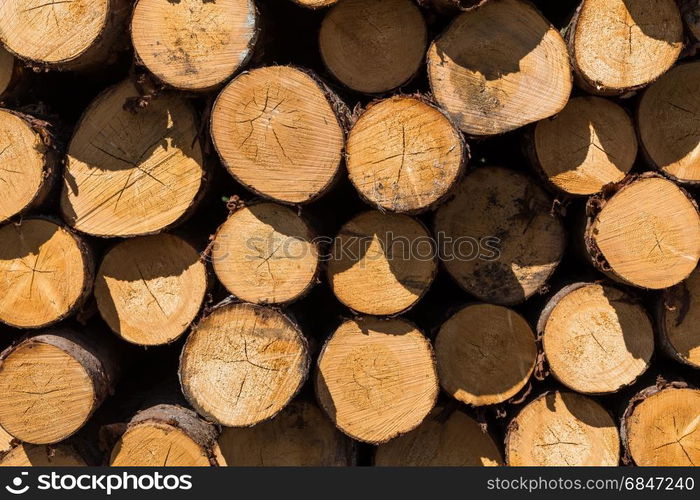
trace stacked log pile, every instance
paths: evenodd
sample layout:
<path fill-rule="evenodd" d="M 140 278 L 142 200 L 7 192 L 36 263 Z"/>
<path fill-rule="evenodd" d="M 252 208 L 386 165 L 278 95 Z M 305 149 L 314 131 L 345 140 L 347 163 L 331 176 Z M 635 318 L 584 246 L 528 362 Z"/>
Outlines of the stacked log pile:
<path fill-rule="evenodd" d="M 0 465 L 229 466 L 700 465 L 700 216 L 697 205 L 700 164 L 700 7 L 696 1 L 654 0 L 117 0 L 29 1 L 0 4 Z"/>

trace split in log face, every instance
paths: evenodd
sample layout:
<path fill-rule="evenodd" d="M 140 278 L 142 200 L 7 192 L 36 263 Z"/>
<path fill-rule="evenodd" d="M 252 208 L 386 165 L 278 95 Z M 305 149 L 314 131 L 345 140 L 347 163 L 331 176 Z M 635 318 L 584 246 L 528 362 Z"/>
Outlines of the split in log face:
<path fill-rule="evenodd" d="M 564 288 L 551 299 L 540 318 L 538 329 L 543 337 L 543 347 L 551 370 L 555 377 L 568 387 L 580 393 L 595 394 L 611 393 L 631 384 L 648 368 L 654 349 L 654 334 L 650 318 L 644 308 L 625 293 L 610 286 L 591 283 L 578 283 Z"/>
<path fill-rule="evenodd" d="M 407 83 L 418 71 L 424 56 L 427 43 L 427 28 L 420 10 L 409 0 L 344 0 L 329 11 L 321 25 L 319 40 L 321 55 L 325 64 L 333 75 L 351 90 L 367 93 L 383 93 Z"/>
<path fill-rule="evenodd" d="M 642 400 L 623 421 L 623 439 L 631 457 L 638 466 L 697 466 L 700 462 L 700 390 L 687 388 L 667 388 L 654 393 Z"/>
<path fill-rule="evenodd" d="M 42 198 L 50 184 L 50 176 L 53 165 L 51 154 L 39 135 L 32 127 L 29 122 L 19 115 L 9 111 L 0 109 L 0 184 L 3 194 L 0 198 L 0 221 L 4 221 L 26 210 Z M 0 93 L 2 93 L 2 85 L 0 81 Z M 0 66 L 2 63 L 2 57 L 0 53 Z"/>
<path fill-rule="evenodd" d="M 520 173 L 500 167 L 478 168 L 468 174 L 456 190 L 455 197 L 436 211 L 434 229 L 438 239 L 449 240 L 449 245 L 441 249 L 441 256 L 447 270 L 460 286 L 484 302 L 510 305 L 522 302 L 538 291 L 552 274 L 562 257 L 566 241 L 564 228 L 559 218 L 551 213 L 552 202 L 543 190 L 530 178 Z"/>
<path fill-rule="evenodd" d="M 700 63 L 693 62 L 680 65 L 672 69 L 646 90 L 640 102 L 638 114 L 639 133 L 642 145 L 647 157 L 656 167 L 680 182 L 700 183 Z"/>
<path fill-rule="evenodd" d="M 441 111 L 419 99 L 397 96 L 373 104 L 362 114 L 349 133 L 346 151 L 349 177 L 361 196 L 377 207 L 396 212 L 415 212 L 423 210 L 439 202 L 450 190 L 463 169 L 467 149 L 461 134 Z"/>
<path fill-rule="evenodd" d="M 568 32 L 568 40 L 573 66 L 583 87 L 589 92 L 605 95 L 618 94 L 644 86 L 658 78 L 674 64 L 683 46 L 683 26 L 679 10 L 674 0 L 584 0 Z"/>
<path fill-rule="evenodd" d="M 479 423 L 460 410 L 453 411 L 445 420 L 443 407 L 436 407 L 417 429 L 381 445 L 377 449 L 374 462 L 374 466 L 410 467 L 449 466 L 453 467 L 496 466 L 502 465 L 503 461 L 500 450 L 490 435 L 483 431 Z"/>
<path fill-rule="evenodd" d="M 0 322 L 19 328 L 38 328 L 53 324 L 67 317 L 82 305 L 92 288 L 93 278 L 93 263 L 89 250 L 77 236 L 67 229 L 51 221 L 42 219 L 26 219 L 18 224 L 6 224 L 0 228 Z"/>
<path fill-rule="evenodd" d="M 589 224 L 586 233 L 586 242 L 596 264 L 601 257 L 606 261 L 605 271 L 609 269 L 613 277 L 634 286 L 651 289 L 662 289 L 676 284 L 688 277 L 696 266 L 700 257 L 700 217 L 694 203 L 687 194 L 672 182 L 660 177 L 648 176 L 638 179 L 624 186 L 605 203 Z"/>
<path fill-rule="evenodd" d="M 15 67 L 15 60 L 12 54 L 5 50 L 4 48 L 0 47 L 0 97 L 7 90 L 11 83 L 14 75 Z"/>
<path fill-rule="evenodd" d="M 75 467 L 88 466 L 83 458 L 79 456 L 71 446 L 63 444 L 55 446 L 34 445 L 23 443 L 14 447 L 4 455 L 0 452 L 0 467 Z"/>
<path fill-rule="evenodd" d="M 219 0 L 215 1 L 191 0 L 139 0 L 134 10 L 131 28 L 132 39 L 137 55 L 147 68 L 163 82 L 179 89 L 195 91 L 205 91 L 220 84 L 226 80 L 249 59 L 257 34 L 257 13 L 253 0 Z"/>
<path fill-rule="evenodd" d="M 274 309 L 246 304 L 225 304 L 216 308 L 196 326 L 188 338 L 182 352 L 180 363 L 180 379 L 184 395 L 200 414 L 222 425 L 234 427 L 251 426 L 272 417 L 288 404 L 300 389 L 307 376 L 310 363 L 306 339 L 292 321 Z"/>
<path fill-rule="evenodd" d="M 129 422 L 127 429 L 115 446 L 111 453 L 110 466 L 125 467 L 150 467 L 183 466 L 192 467 L 216 465 L 215 455 L 217 431 L 213 425 L 203 420 L 193 411 L 176 405 L 163 404 L 154 406 L 140 412 Z"/>
<path fill-rule="evenodd" d="M 663 347 L 676 359 L 693 367 L 700 368 L 700 330 L 698 326 L 700 322 L 700 269 L 696 268 L 687 280 L 665 291 L 660 308 L 659 329 Z"/>
<path fill-rule="evenodd" d="M 605 185 L 621 181 L 633 166 L 637 153 L 637 143 L 636 132 L 631 119 L 624 109 L 611 101 L 597 97 L 579 97 L 570 100 L 566 106 L 556 117 L 538 122 L 535 128 L 533 145 L 535 165 L 554 186 L 563 192 L 575 195 L 589 195 L 599 192 Z"/>
<path fill-rule="evenodd" d="M 505 307 L 487 304 L 472 304 L 463 308 L 443 324 L 435 340 L 435 348 L 440 384 L 446 392 L 459 401 L 476 406 L 489 405 L 503 402 L 517 394 L 527 383 L 534 369 L 537 355 L 535 335 L 525 319 L 517 313 Z"/>
<path fill-rule="evenodd" d="M 618 466 L 620 450 L 619 434 L 614 421 L 610 415 L 601 405 L 591 398 L 574 393 L 558 391 L 544 394 L 525 406 L 510 424 L 505 442 L 507 466 Z"/>
<path fill-rule="evenodd" d="M 565 43 L 558 32 L 531 4 L 518 0 L 491 0 L 473 10 L 460 14 L 447 29 L 430 46 L 427 57 L 429 79 L 434 96 L 463 132 L 476 136 L 485 136 L 503 133 L 556 114 L 565 106 L 572 88 L 569 60 Z"/>
<path fill-rule="evenodd" d="M 127 341 L 141 345 L 158 345 L 173 342 L 189 327 L 202 306 L 207 288 L 207 270 L 197 251 L 179 237 L 167 234 L 136 238 L 119 243 L 105 255 L 96 277 L 94 294 L 100 314 L 113 331 Z"/>
<path fill-rule="evenodd" d="M 259 203 L 235 211 L 218 230 L 215 237 L 211 257 L 216 275 L 229 292 L 244 301 L 255 303 L 281 303 L 293 301 L 305 293 L 315 283 L 319 262 L 319 256 L 313 235 L 304 221 L 291 208 L 271 203 Z"/>
<path fill-rule="evenodd" d="M 344 144 L 344 132 L 329 99 L 330 92 L 310 75 L 293 67 L 273 66 L 256 69 L 237 76 L 219 95 L 212 110 L 211 129 L 213 142 L 229 172 L 238 180 L 252 190 L 264 196 L 288 203 L 304 203 L 318 197 L 328 188 L 338 173 Z"/>
<path fill-rule="evenodd" d="M 350 439 L 338 431 L 319 408 L 313 403 L 297 401 L 289 405 L 273 419 L 250 428 L 225 428 L 218 441 L 222 456 L 219 461 L 221 465 L 251 467 L 285 467 L 289 466 L 304 467 L 317 467 L 350 466 L 354 464 L 354 447 Z"/>
<path fill-rule="evenodd" d="M 347 321 L 338 328 L 324 346 L 319 358 L 315 382 L 317 397 L 322 407 L 339 429 L 354 439 L 375 444 L 382 443 L 414 429 L 419 425 L 434 406 L 438 392 L 438 383 L 433 353 L 430 343 L 416 327 L 404 320 L 398 319 L 359 318 Z"/>
<path fill-rule="evenodd" d="M 176 223 L 195 205 L 203 185 L 204 177 L 202 154 L 197 136 L 198 130 L 194 113 L 185 99 L 172 94 L 164 94 L 136 113 L 124 109 L 125 102 L 138 94 L 132 83 L 125 81 L 101 94 L 88 108 L 81 119 L 70 143 L 65 171 L 61 207 L 65 220 L 76 229 L 92 235 L 106 237 L 119 236 L 126 237 L 155 233 Z"/>
<path fill-rule="evenodd" d="M 410 308 L 427 292 L 437 271 L 434 243 L 424 226 L 419 222 L 407 216 L 370 211 L 358 215 L 343 226 L 334 241 L 331 257 L 327 268 L 330 285 L 337 298 L 345 305 L 358 312 L 375 315 L 394 315 Z"/>

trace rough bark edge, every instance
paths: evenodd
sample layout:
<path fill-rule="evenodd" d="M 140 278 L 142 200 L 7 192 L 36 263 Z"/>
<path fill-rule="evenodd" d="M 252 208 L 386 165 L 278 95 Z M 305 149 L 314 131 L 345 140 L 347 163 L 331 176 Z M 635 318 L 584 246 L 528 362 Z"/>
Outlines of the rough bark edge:
<path fill-rule="evenodd" d="M 399 436 L 404 435 L 416 429 L 425 419 L 436 405 L 441 388 L 438 377 L 436 356 L 432 344 L 422 329 L 417 326 L 414 322 L 406 318 L 397 318 L 394 316 L 387 316 L 379 317 L 367 315 L 350 318 L 341 318 L 341 322 L 328 337 L 324 342 L 319 352 L 315 365 L 313 377 L 313 386 L 315 398 L 318 405 L 337 429 L 352 440 L 373 445 L 379 445 L 387 442 Z M 416 425 L 406 431 L 393 433 L 392 435 L 383 440 L 377 441 L 367 440 L 353 435 L 347 432 L 338 425 L 337 420 L 331 416 L 331 412 L 323 402 L 321 396 L 321 382 L 320 363 L 330 342 L 335 335 L 338 329 L 347 322 L 352 322 L 357 323 L 365 318 L 377 319 L 381 321 L 387 321 L 398 320 L 407 324 L 412 328 L 419 333 L 422 338 L 420 340 L 429 352 L 434 375 L 434 391 L 431 408 Z M 325 391 L 330 392 L 326 387 Z"/>
<path fill-rule="evenodd" d="M 72 444 L 63 442 L 47 445 L 39 445 L 28 443 L 24 443 L 17 441 L 7 450 L 0 452 L 0 467 L 4 467 L 3 461 L 18 448 L 23 447 L 30 448 L 43 447 L 48 458 L 54 457 L 57 450 L 61 449 L 61 451 L 75 460 L 84 464 L 81 466 L 88 466 L 87 462 L 84 458 L 75 448 Z M 51 467 L 60 467 L 65 466 L 65 464 L 52 464 Z M 31 462 L 28 466 L 34 466 Z"/>
<path fill-rule="evenodd" d="M 292 65 L 274 65 L 269 68 L 281 67 L 299 71 L 312 80 L 324 96 L 335 116 L 343 137 L 343 145 L 341 149 L 339 161 L 331 178 L 325 186 L 316 193 L 300 203 L 277 199 L 265 194 L 242 181 L 232 169 L 230 163 L 221 152 L 217 144 L 216 137 L 213 131 L 213 124 L 214 114 L 221 98 L 228 86 L 232 84 L 240 77 L 251 73 L 258 69 L 264 69 L 265 65 L 240 72 L 226 84 L 214 100 L 208 120 L 209 135 L 217 157 L 228 173 L 237 182 L 247 190 L 260 197 L 273 202 L 289 206 L 298 207 L 315 201 L 323 196 L 334 187 L 342 176 L 344 169 L 344 163 L 345 143 L 351 122 L 349 109 L 342 99 L 324 82 L 311 70 Z"/>
<path fill-rule="evenodd" d="M 212 307 L 206 308 L 198 323 L 192 327 L 179 356 L 179 363 L 177 374 L 180 387 L 186 400 L 196 411 L 200 415 L 209 421 L 220 424 L 216 417 L 201 408 L 196 402 L 188 388 L 182 368 L 184 358 L 188 354 L 192 337 L 199 329 L 203 321 L 207 319 L 212 313 L 220 309 L 238 306 L 242 306 L 261 314 L 278 314 L 297 335 L 301 345 L 303 358 L 299 382 L 297 387 L 278 411 L 249 425 L 239 425 L 234 427 L 241 428 L 252 427 L 262 422 L 270 420 L 279 414 L 297 395 L 301 390 L 309 375 L 311 360 L 309 342 L 298 325 L 296 321 L 276 307 L 253 304 L 238 301 L 233 297 L 228 297 Z"/>
<path fill-rule="evenodd" d="M 348 175 L 350 181 L 361 200 L 381 212 L 385 212 L 409 215 L 416 215 L 433 210 L 447 201 L 456 187 L 460 184 L 467 171 L 471 156 L 471 149 L 462 132 L 449 115 L 442 109 L 438 105 L 431 96 L 427 96 L 419 93 L 409 94 L 398 93 L 388 97 L 376 99 L 363 108 L 358 106 L 353 111 L 352 123 L 346 134 L 348 138 L 357 122 L 374 106 L 386 101 L 406 99 L 412 99 L 428 106 L 442 115 L 453 129 L 458 139 L 458 143 L 461 150 L 461 158 L 457 173 L 452 183 L 443 195 L 427 205 L 412 210 L 398 211 L 387 208 L 368 198 L 356 185 L 352 177 Z M 343 153 L 346 166 L 348 157 L 346 148 Z"/>
<path fill-rule="evenodd" d="M 336 4 L 340 0 L 330 0 L 326 5 L 319 4 L 317 5 L 305 3 L 301 0 L 290 0 L 295 4 L 301 7 L 312 10 L 320 10 L 331 7 Z"/>
<path fill-rule="evenodd" d="M 622 446 L 622 462 L 626 465 L 636 465 L 630 451 L 628 421 L 632 416 L 636 407 L 642 402 L 653 395 L 668 389 L 694 389 L 694 387 L 690 386 L 684 381 L 667 381 L 662 376 L 658 376 L 655 385 L 644 388 L 634 395 L 629 401 L 620 420 L 620 439 Z"/>
<path fill-rule="evenodd" d="M 595 396 L 613 394 L 617 393 L 621 390 L 632 385 L 648 370 L 652 363 L 653 355 L 646 364 L 646 368 L 633 379 L 629 382 L 620 386 L 615 390 L 603 392 L 583 392 L 568 386 L 557 376 L 556 371 L 549 365 L 544 347 L 544 338 L 546 326 L 551 314 L 563 299 L 576 290 L 586 287 L 599 285 L 617 290 L 625 296 L 625 302 L 637 306 L 646 316 L 653 332 L 654 323 L 650 314 L 640 301 L 628 291 L 604 282 L 599 281 L 597 282 L 576 282 L 565 286 L 552 296 L 546 304 L 540 314 L 537 322 L 536 331 L 538 346 L 538 367 L 542 378 L 535 376 L 539 380 L 544 380 L 545 377 L 550 374 L 565 387 L 569 390 L 587 396 Z"/>
<path fill-rule="evenodd" d="M 66 328 L 51 328 L 42 333 L 29 334 L 18 340 L 0 353 L 0 364 L 19 347 L 35 344 L 47 344 L 59 349 L 78 362 L 88 374 L 93 386 L 93 404 L 84 421 L 72 432 L 50 443 L 41 444 L 55 444 L 77 433 L 87 422 L 104 400 L 113 393 L 121 370 L 119 362 L 118 349 L 112 349 L 109 343 L 102 343 L 103 339 L 94 338 L 85 333 Z"/>
<path fill-rule="evenodd" d="M 621 181 L 615 184 L 610 184 L 600 193 L 589 198 L 586 204 L 585 213 L 585 226 L 583 238 L 584 246 L 591 263 L 596 270 L 618 283 L 646 290 L 650 289 L 626 280 L 615 272 L 610 265 L 595 241 L 594 230 L 599 215 L 609 200 L 626 188 L 641 180 L 653 178 L 661 179 L 671 182 L 664 176 L 656 172 L 645 172 L 640 174 L 629 174 Z M 698 213 L 698 204 L 689 193 L 679 185 L 675 187 L 685 196 Z M 681 280 L 686 280 L 690 273 Z"/>
<path fill-rule="evenodd" d="M 9 222 L 4 225 L 14 224 L 20 227 L 25 221 L 38 220 L 49 222 L 53 224 L 70 235 L 75 242 L 82 257 L 83 265 L 83 277 L 82 290 L 79 296 L 73 304 L 61 315 L 55 319 L 38 325 L 27 326 L 15 325 L 4 320 L 0 320 L 0 324 L 4 324 L 22 330 L 31 330 L 49 327 L 60 322 L 76 313 L 87 301 L 91 295 L 95 277 L 95 263 L 93 253 L 85 240 L 65 224 L 54 217 L 48 216 L 36 215 L 13 222 Z"/>
<path fill-rule="evenodd" d="M 657 339 L 663 354 L 675 361 L 696 369 L 700 369 L 700 365 L 694 363 L 682 355 L 672 344 L 668 330 L 666 326 L 667 315 L 668 311 L 679 309 L 679 316 L 676 322 L 676 326 L 680 326 L 684 321 L 690 307 L 690 302 L 691 298 L 685 280 L 675 285 L 661 291 L 661 295 L 658 298 L 655 305 L 655 312 Z"/>

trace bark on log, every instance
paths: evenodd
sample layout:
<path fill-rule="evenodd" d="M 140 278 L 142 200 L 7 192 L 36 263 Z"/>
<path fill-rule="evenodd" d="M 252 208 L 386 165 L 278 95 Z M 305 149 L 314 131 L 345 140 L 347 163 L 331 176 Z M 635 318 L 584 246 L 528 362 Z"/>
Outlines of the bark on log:
<path fill-rule="evenodd" d="M 487 304 L 470 304 L 461 309 L 442 325 L 435 339 L 435 348 L 439 378 L 442 389 L 459 401 L 470 405 L 479 406 L 501 403 L 516 395 L 527 383 L 535 367 L 537 355 L 535 336 L 529 324 L 521 315 L 505 307 Z"/>
<path fill-rule="evenodd" d="M 643 174 L 615 186 L 615 192 L 603 194 L 589 199 L 587 207 L 588 220 L 584 238 L 585 244 L 594 266 L 614 279 L 640 288 L 659 289 L 670 287 L 687 278 L 696 266 L 700 257 L 700 216 L 694 200 L 684 191 L 673 183 L 655 174 Z"/>
<path fill-rule="evenodd" d="M 491 435 L 483 430 L 478 422 L 459 409 L 451 411 L 446 417 L 446 407 L 437 406 L 415 430 L 379 446 L 374 457 L 374 466 L 405 467 L 455 467 L 498 466 L 503 465 L 503 459 L 499 448 Z"/>
<path fill-rule="evenodd" d="M 434 406 L 439 389 L 433 352 L 430 343 L 418 328 L 405 320 L 397 319 L 358 318 L 344 322 L 332 335 L 323 347 L 319 357 L 315 381 L 316 394 L 321 406 L 339 429 L 354 439 L 375 444 L 386 442 L 417 427 Z"/>
<path fill-rule="evenodd" d="M 552 213 L 552 201 L 532 179 L 518 172 L 499 167 L 486 167 L 471 171 L 456 189 L 455 197 L 436 210 L 433 229 L 439 242 L 442 259 L 448 272 L 463 289 L 485 302 L 510 305 L 522 302 L 540 290 L 554 271 L 563 256 L 566 240 L 565 230 L 559 217 Z"/>
<path fill-rule="evenodd" d="M 505 443 L 507 466 L 617 466 L 619 462 L 620 448 L 620 440 L 618 430 L 612 417 L 599 403 L 589 397 L 570 392 L 561 392 L 557 391 L 543 394 L 525 406 L 509 425 Z"/>
<path fill-rule="evenodd" d="M 181 354 L 179 375 L 184 395 L 197 411 L 206 418 L 229 427 L 242 427 L 251 426 L 273 417 L 288 404 L 300 389 L 308 374 L 310 362 L 307 341 L 295 323 L 275 309 L 248 304 L 236 304 L 226 301 L 213 309 L 193 330 L 186 342 Z"/>
<path fill-rule="evenodd" d="M 531 4 L 520 0 L 492 0 L 475 9 L 460 14 L 444 32 L 430 46 L 427 57 L 429 79 L 433 95 L 462 131 L 472 136 L 487 136 L 503 133 L 556 114 L 564 108 L 572 88 L 572 78 L 566 46 L 560 34 Z"/>
<path fill-rule="evenodd" d="M 654 349 L 654 333 L 651 320 L 645 309 L 628 294 L 612 286 L 595 283 L 574 283 L 563 288 L 551 298 L 540 315 L 537 328 L 551 372 L 562 384 L 575 391 L 586 394 L 603 394 L 616 392 L 633 383 L 644 373 L 649 366 Z"/>
<path fill-rule="evenodd" d="M 343 226 L 334 240 L 327 269 L 328 280 L 332 290 L 340 302 L 360 313 L 376 315 L 395 315 L 412 307 L 428 290 L 437 271 L 436 252 L 434 242 L 423 224 L 405 215 L 387 214 L 376 211 L 369 211 L 356 216 Z"/>
<path fill-rule="evenodd" d="M 108 395 L 112 393 L 119 374 L 119 351 L 108 336 L 59 328 L 54 328 L 41 333 L 31 335 L 5 350 L 0 356 L 0 425 L 15 438 L 31 444 L 50 444 L 62 441 L 80 429 Z"/>
<path fill-rule="evenodd" d="M 696 269 L 686 280 L 671 288 L 664 290 L 657 308 L 657 321 L 660 344 L 665 353 L 675 360 L 696 368 L 700 368 L 700 330 L 697 326 L 700 322 L 700 304 L 698 300 L 700 293 L 700 270 Z"/>
<path fill-rule="evenodd" d="M 131 11 L 131 2 L 127 0 L 75 0 L 68 2 L 48 2 L 44 0 L 4 1 L 0 7 L 0 40 L 8 50 L 31 65 L 40 68 L 56 68 L 64 70 L 91 70 L 103 68 L 111 62 L 117 53 L 127 48 L 127 29 L 128 17 Z"/>
<path fill-rule="evenodd" d="M 550 183 L 561 192 L 572 195 L 590 195 L 601 191 L 606 185 L 621 181 L 633 166 L 637 155 L 638 144 L 634 124 L 625 110 L 611 101 L 596 97 L 578 97 L 570 100 L 564 109 L 556 116 L 539 122 L 534 126 L 534 131 L 527 139 L 527 152 L 534 167 Z"/>
<path fill-rule="evenodd" d="M 131 36 L 138 59 L 162 82 L 178 89 L 199 92 L 213 89 L 227 80 L 250 59 L 258 34 L 258 14 L 253 0 L 221 0 L 213 1 L 191 0 L 139 0 L 134 9 L 131 25 Z"/>
<path fill-rule="evenodd" d="M 463 172 L 469 151 L 461 134 L 442 111 L 423 100 L 415 97 L 394 96 L 388 99 L 373 103 L 359 118 L 349 132 L 346 150 L 346 160 L 349 177 L 362 198 L 382 210 L 411 213 L 423 211 L 437 204 L 445 198 Z"/>
<path fill-rule="evenodd" d="M 184 240 L 171 234 L 161 234 L 128 240 L 118 243 L 105 254 L 96 276 L 94 293 L 98 309 L 102 317 L 112 330 L 126 341 L 140 345 L 159 345 L 173 342 L 189 328 L 202 307 L 207 289 L 207 269 L 198 252 Z"/>
<path fill-rule="evenodd" d="M 88 466 L 85 461 L 70 445 L 63 443 L 53 446 L 26 444 L 28 443 L 20 443 L 13 447 L 8 451 L 4 453 L 0 453 L 0 467 L 75 467 Z"/>
<path fill-rule="evenodd" d="M 214 144 L 224 164 L 233 177 L 258 194 L 286 203 L 305 203 L 317 198 L 329 188 L 338 174 L 344 145 L 344 119 L 347 111 L 341 101 L 314 76 L 296 68 L 285 66 L 273 66 L 256 69 L 241 74 L 225 87 L 214 104 L 211 119 L 211 133 Z"/>
<path fill-rule="evenodd" d="M 216 427 L 200 418 L 194 411 L 177 405 L 167 404 L 160 404 L 138 412 L 130 421 L 126 430 L 112 450 L 110 461 L 110 466 L 129 467 L 215 466 L 219 465 L 216 455 L 216 441 L 219 433 Z"/>
<path fill-rule="evenodd" d="M 315 404 L 304 401 L 294 401 L 273 419 L 250 428 L 225 428 L 218 440 L 221 456 L 219 460 L 221 465 L 251 467 L 263 466 L 268 467 L 319 467 L 352 466 L 356 462 L 355 447 L 352 441 L 336 429 L 321 410 Z"/>
<path fill-rule="evenodd" d="M 321 25 L 319 37 L 320 52 L 325 64 L 334 77 L 352 90 L 372 94 L 384 93 L 406 84 L 419 70 L 427 44 L 427 28 L 421 12 L 411 0 L 385 0 L 378 2 L 371 0 L 345 0 L 332 8 L 326 15 Z"/>
<path fill-rule="evenodd" d="M 333 5 L 339 1 L 337 0 L 291 0 L 295 3 L 304 7 L 312 9 L 318 9 L 326 7 Z"/>
<path fill-rule="evenodd" d="M 257 203 L 240 209 L 230 215 L 214 236 L 211 255 L 214 270 L 218 278 L 228 291 L 243 301 L 254 303 L 288 303 L 300 298 L 316 283 L 319 266 L 319 251 L 313 234 L 304 220 L 294 211 L 288 207 L 271 203 Z"/>
<path fill-rule="evenodd" d="M 577 84 L 590 93 L 602 95 L 613 95 L 626 93 L 645 86 L 655 80 L 670 68 L 678 58 L 683 47 L 683 25 L 678 7 L 674 0 L 651 0 L 642 2 L 626 0 L 583 0 L 576 12 L 566 33 L 573 68 L 577 77 Z"/>
<path fill-rule="evenodd" d="M 83 304 L 92 290 L 94 271 L 92 253 L 82 239 L 64 226 L 44 218 L 32 218 L 0 226 L 0 322 L 19 328 L 39 328 L 54 324 L 76 312 Z"/>

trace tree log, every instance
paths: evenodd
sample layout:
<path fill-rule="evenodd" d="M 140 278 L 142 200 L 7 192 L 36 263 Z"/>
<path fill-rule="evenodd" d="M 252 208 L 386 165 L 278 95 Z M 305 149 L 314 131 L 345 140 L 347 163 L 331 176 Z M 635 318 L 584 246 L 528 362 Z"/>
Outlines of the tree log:
<path fill-rule="evenodd" d="M 94 294 L 100 314 L 112 330 L 126 341 L 140 345 L 158 345 L 173 342 L 189 327 L 202 307 L 207 289 L 207 270 L 197 251 L 181 238 L 168 234 L 160 234 L 120 242 L 106 253 L 97 273 Z"/>
<path fill-rule="evenodd" d="M 505 442 L 506 462 L 510 466 L 618 466 L 620 451 L 619 434 L 614 421 L 608 412 L 592 398 L 569 392 L 556 391 L 543 394 L 525 406 L 509 425 Z"/>
<path fill-rule="evenodd" d="M 505 307 L 487 304 L 472 304 L 464 307 L 446 321 L 441 327 L 435 340 L 435 348 L 440 385 L 447 393 L 462 403 L 478 406 L 501 403 L 517 394 L 527 383 L 534 370 L 537 356 L 537 350 L 534 333 L 525 319 L 517 313 Z"/>
<path fill-rule="evenodd" d="M 468 150 L 461 134 L 439 109 L 418 98 L 396 96 L 373 104 L 362 114 L 349 133 L 346 151 L 346 161 L 350 179 L 362 197 L 380 209 L 398 212 L 419 212 L 437 204 L 447 195 L 463 171 Z"/>
<path fill-rule="evenodd" d="M 76 467 L 87 466 L 85 461 L 70 445 L 62 443 L 55 446 L 35 445 L 22 443 L 15 446 L 4 454 L 0 452 L 0 467 Z"/>
<path fill-rule="evenodd" d="M 567 39 L 573 68 L 577 76 L 577 83 L 588 92 L 601 95 L 621 94 L 643 87 L 658 78 L 672 66 L 680 55 L 683 45 L 683 26 L 678 6 L 674 0 L 650 0 L 641 2 L 632 0 L 583 0 L 573 18 L 567 30 Z"/>
<path fill-rule="evenodd" d="M 505 305 L 512 305 L 522 302 L 540 290 L 554 271 L 563 256 L 566 239 L 563 223 L 552 211 L 552 202 L 543 190 L 528 177 L 518 172 L 499 167 L 478 168 L 468 174 L 456 190 L 454 198 L 436 210 L 434 229 L 440 244 L 441 256 L 447 270 L 459 285 L 482 301 Z"/>
<path fill-rule="evenodd" d="M 102 237 L 120 236 L 125 237 L 156 233 L 178 222 L 191 211 L 199 199 L 204 185 L 205 173 L 194 113 L 186 100 L 173 94 L 165 94 L 154 100 L 147 107 L 134 112 L 124 108 L 127 100 L 138 95 L 133 83 L 125 81 L 107 90 L 95 99 L 82 116 L 69 146 L 61 203 L 62 216 L 70 225 L 83 232 Z"/>
<path fill-rule="evenodd" d="M 417 427 L 434 406 L 439 389 L 433 352 L 430 343 L 414 325 L 402 319 L 360 318 L 344 322 L 333 334 L 323 347 L 319 357 L 315 381 L 316 393 L 321 406 L 339 429 L 354 439 L 375 444 L 386 442 Z"/>
<path fill-rule="evenodd" d="M 54 324 L 69 316 L 82 306 L 92 290 L 94 271 L 92 253 L 82 239 L 62 225 L 43 218 L 30 218 L 17 223 L 8 223 L 0 228 L 0 322 L 19 328 L 39 328 Z"/>
<path fill-rule="evenodd" d="M 571 389 L 584 394 L 598 394 L 613 393 L 635 382 L 648 368 L 654 349 L 654 333 L 650 317 L 643 307 L 625 292 L 608 285 L 593 283 L 575 283 L 565 287 L 552 297 L 540 315 L 537 328 L 551 372 L 560 382 Z"/>
<path fill-rule="evenodd" d="M 672 286 L 687 278 L 697 264 L 700 257 L 700 218 L 696 204 L 688 194 L 672 182 L 654 174 L 644 174 L 616 186 L 616 192 L 604 194 L 590 199 L 587 206 L 588 219 L 585 235 L 585 244 L 594 266 L 618 281 L 642 288 L 660 289 Z"/>
<path fill-rule="evenodd" d="M 0 46 L 0 96 L 2 96 L 11 88 L 13 80 L 16 75 L 17 64 L 13 55 Z"/>
<path fill-rule="evenodd" d="M 318 197 L 328 189 L 338 174 L 344 143 L 343 115 L 346 111 L 338 98 L 312 75 L 295 68 L 284 66 L 272 66 L 257 69 L 241 74 L 225 87 L 214 104 L 211 120 L 212 138 L 224 164 L 233 177 L 258 194 L 287 203 L 305 203 Z"/>
<path fill-rule="evenodd" d="M 657 308 L 657 321 L 660 344 L 665 353 L 675 360 L 696 368 L 700 368 L 700 331 L 697 327 L 700 322 L 700 303 L 698 299 L 700 295 L 700 270 L 696 269 L 686 280 L 671 288 L 664 290 Z"/>
<path fill-rule="evenodd" d="M 554 27 L 529 3 L 519 0 L 492 0 L 472 10 L 460 14 L 444 32 L 430 46 L 427 57 L 428 74 L 432 91 L 437 101 L 447 112 L 463 132 L 474 136 L 486 136 L 503 133 L 556 114 L 563 109 L 568 100 L 572 85 L 568 56 L 565 43 Z"/>
<path fill-rule="evenodd" d="M 307 8 L 313 9 L 317 9 L 327 7 L 333 5 L 339 1 L 337 0 L 292 0 L 297 4 Z"/>
<path fill-rule="evenodd" d="M 327 269 L 329 283 L 338 300 L 352 309 L 361 313 L 376 315 L 394 315 L 411 308 L 428 290 L 437 271 L 435 246 L 426 228 L 418 221 L 404 215 L 387 214 L 376 211 L 369 211 L 356 216 L 342 227 L 335 239 Z"/>
<path fill-rule="evenodd" d="M 635 162 L 638 147 L 635 128 L 631 119 L 624 109 L 611 101 L 596 97 L 578 97 L 570 100 L 564 109 L 553 118 L 538 122 L 528 142 L 528 153 L 533 164 L 546 180 L 553 184 L 559 190 L 570 195 L 590 195 L 601 191 L 606 185 L 621 181 L 630 170 Z"/>
<path fill-rule="evenodd" d="M 697 42 L 700 41 L 700 0 L 679 0 L 679 5 L 685 25 Z"/>
<path fill-rule="evenodd" d="M 201 415 L 225 426 L 236 427 L 252 426 L 275 415 L 287 405 L 300 389 L 307 376 L 310 362 L 307 341 L 295 323 L 275 309 L 248 304 L 236 304 L 226 301 L 213 309 L 193 330 L 187 339 L 181 355 L 179 374 L 183 392 L 186 398 Z"/>
<path fill-rule="evenodd" d="M 65 329 L 54 328 L 42 333 L 34 334 L 3 351 L 0 357 L 0 425 L 15 438 L 31 444 L 52 444 L 66 439 L 80 429 L 108 395 L 112 393 L 119 374 L 118 351 L 108 337 Z"/>

